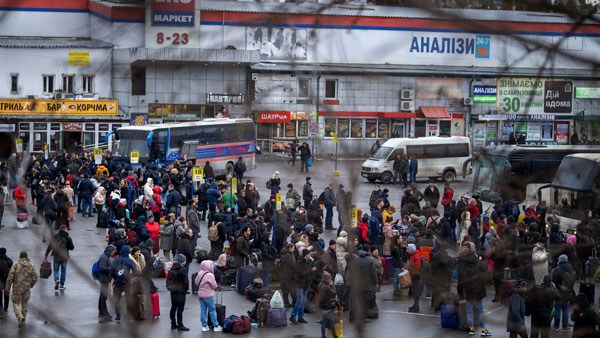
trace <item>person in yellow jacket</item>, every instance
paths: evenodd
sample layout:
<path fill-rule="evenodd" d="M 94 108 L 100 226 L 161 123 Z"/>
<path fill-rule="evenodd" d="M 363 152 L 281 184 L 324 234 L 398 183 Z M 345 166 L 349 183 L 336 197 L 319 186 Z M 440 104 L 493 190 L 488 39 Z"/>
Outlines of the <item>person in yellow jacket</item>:
<path fill-rule="evenodd" d="M 109 172 L 107 168 L 103 165 L 99 165 L 96 171 L 96 175 L 99 177 L 103 174 L 107 176 L 109 176 Z"/>
<path fill-rule="evenodd" d="M 398 221 L 393 221 L 393 214 L 395 213 L 396 209 L 394 205 L 392 205 L 388 208 L 390 209 L 384 209 L 382 213 L 382 218 L 384 223 L 389 223 L 393 225 Z"/>

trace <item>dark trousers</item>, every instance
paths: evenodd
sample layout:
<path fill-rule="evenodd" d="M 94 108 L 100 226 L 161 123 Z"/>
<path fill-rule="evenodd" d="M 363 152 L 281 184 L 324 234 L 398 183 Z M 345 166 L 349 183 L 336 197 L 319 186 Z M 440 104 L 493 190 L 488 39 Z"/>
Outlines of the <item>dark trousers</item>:
<path fill-rule="evenodd" d="M 310 171 L 308 169 L 308 159 L 301 159 L 301 172 L 307 171 L 306 172 Z"/>
<path fill-rule="evenodd" d="M 107 305 L 107 301 L 109 294 L 109 283 L 100 283 L 100 294 L 98 303 L 98 307 L 99 315 L 101 316 L 105 316 L 105 317 L 110 315 L 108 311 Z"/>
<path fill-rule="evenodd" d="M 216 260 L 221 253 L 223 253 L 223 250 L 224 246 L 222 242 L 210 242 L 211 246 L 211 249 L 209 255 L 210 259 L 215 260 Z"/>
<path fill-rule="evenodd" d="M 419 300 L 423 290 L 423 286 L 421 282 L 421 278 L 419 277 L 411 277 L 411 291 L 414 299 L 414 303 L 413 306 L 418 308 L 419 306 Z"/>
<path fill-rule="evenodd" d="M 311 202 L 311 200 L 304 200 L 304 206 L 307 211 Z"/>
<path fill-rule="evenodd" d="M 333 212 L 333 206 L 325 206 L 326 208 L 326 213 L 325 226 L 326 228 L 330 228 L 334 226 L 332 226 Z"/>
<path fill-rule="evenodd" d="M 186 298 L 184 293 L 171 292 L 171 302 L 170 317 L 172 325 L 183 326 L 183 313 L 185 305 Z"/>
<path fill-rule="evenodd" d="M 528 338 L 527 332 L 525 327 L 524 327 L 518 332 L 510 332 L 509 337 L 510 338 L 517 338 L 517 336 L 520 336 L 522 338 Z"/>
<path fill-rule="evenodd" d="M 10 297 L 10 293 L 5 290 L 5 282 L 1 281 L 0 282 L 0 310 L 4 310 L 2 311 L 7 312 L 8 310 L 9 301 Z"/>
<path fill-rule="evenodd" d="M 70 227 L 69 220 L 68 209 L 66 208 L 58 208 L 56 212 L 56 223 L 55 228 L 57 229 L 59 228 L 62 221 L 64 220 L 64 224 L 67 225 L 68 229 Z"/>
<path fill-rule="evenodd" d="M 2 223 L 4 211 L 4 206 L 3 204 L 0 208 L 0 227 L 4 226 L 2 224 Z"/>
<path fill-rule="evenodd" d="M 494 299 L 498 301 L 501 299 L 500 290 L 501 278 L 497 278 L 494 276 L 493 275 L 492 279 L 495 292 L 495 296 Z"/>
<path fill-rule="evenodd" d="M 403 182 L 403 184 L 404 188 L 407 188 L 408 182 L 408 174 L 404 173 L 402 174 L 401 174 Z"/>
<path fill-rule="evenodd" d="M 296 154 L 296 152 L 291 152 L 291 157 L 287 162 L 289 165 L 290 161 L 294 167 L 295 166 Z"/>
<path fill-rule="evenodd" d="M 210 227 L 210 225 L 214 219 L 214 216 L 216 212 L 216 203 L 208 203 L 209 215 L 209 220 L 208 218 L 209 225 Z"/>
<path fill-rule="evenodd" d="M 549 336 L 552 317 L 548 316 L 543 316 L 532 314 L 531 321 L 531 338 L 537 338 L 538 336 L 542 338 L 548 338 Z"/>
<path fill-rule="evenodd" d="M 321 333 L 322 337 L 327 337 L 327 329 L 331 330 L 332 336 L 332 337 L 337 338 L 335 327 L 335 314 L 333 310 L 325 310 L 322 314 L 321 329 Z"/>
<path fill-rule="evenodd" d="M 113 302 L 114 302 L 116 318 L 119 319 L 121 318 L 121 294 L 125 293 L 125 297 L 128 310 L 131 310 L 131 303 L 129 299 L 130 293 L 130 291 L 127 285 L 119 286 L 121 285 L 115 285 L 113 292 Z"/>

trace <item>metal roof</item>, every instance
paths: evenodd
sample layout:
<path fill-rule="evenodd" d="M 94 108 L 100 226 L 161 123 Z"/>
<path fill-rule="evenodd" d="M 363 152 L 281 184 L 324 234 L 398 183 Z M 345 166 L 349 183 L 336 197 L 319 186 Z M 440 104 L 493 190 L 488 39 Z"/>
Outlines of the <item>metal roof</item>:
<path fill-rule="evenodd" d="M 597 79 L 597 75 L 592 71 L 583 69 L 554 69 L 541 71 L 537 68 L 515 68 L 493 67 L 446 66 L 420 65 L 400 65 L 378 64 L 317 64 L 295 63 L 277 63 L 261 62 L 251 66 L 251 70 L 257 72 L 290 73 L 345 74 L 353 74 L 360 75 L 364 74 L 377 75 L 440 76 L 465 77 L 508 77 L 512 76 L 517 77 L 531 77 L 535 78 L 540 77 L 548 78 L 559 77 L 566 77 L 574 79 Z"/>
<path fill-rule="evenodd" d="M 62 120 L 75 121 L 79 121 L 118 122 L 129 120 L 126 116 L 120 115 L 65 115 L 43 114 L 0 114 L 0 120 L 17 120 L 21 121 L 36 120 L 44 120 L 48 121 L 53 120 L 58 121 Z"/>
<path fill-rule="evenodd" d="M 556 13 L 513 11 L 467 9 L 429 9 L 389 6 L 380 6 L 343 4 L 287 3 L 262 3 L 239 1 L 232 1 L 202 0 L 200 6 L 200 10 L 209 11 L 267 13 L 296 14 L 313 14 L 347 16 L 373 17 L 411 18 L 434 19 L 442 19 L 463 18 L 471 20 L 515 22 L 561 23 L 572 23 L 576 21 L 564 14 Z M 595 21 L 587 20 L 588 23 L 598 23 Z"/>
<path fill-rule="evenodd" d="M 24 37 L 2 36 L 0 39 L 0 48 L 76 48 L 112 48 L 113 44 L 94 39 L 76 38 L 53 38 L 31 37 Z"/>

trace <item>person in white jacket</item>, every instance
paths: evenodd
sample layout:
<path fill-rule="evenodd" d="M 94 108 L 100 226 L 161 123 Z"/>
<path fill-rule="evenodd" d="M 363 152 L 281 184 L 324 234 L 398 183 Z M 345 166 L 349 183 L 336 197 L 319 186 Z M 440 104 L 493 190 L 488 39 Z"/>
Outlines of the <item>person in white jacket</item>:
<path fill-rule="evenodd" d="M 146 183 L 143 187 L 144 192 L 144 196 L 145 200 L 152 200 L 154 195 L 153 188 L 154 187 L 153 180 L 152 178 L 148 178 Z"/>
<path fill-rule="evenodd" d="M 532 260 L 535 284 L 539 285 L 543 282 L 544 276 L 548 275 L 548 253 L 545 249 L 545 238 L 541 237 L 534 247 L 532 251 Z"/>

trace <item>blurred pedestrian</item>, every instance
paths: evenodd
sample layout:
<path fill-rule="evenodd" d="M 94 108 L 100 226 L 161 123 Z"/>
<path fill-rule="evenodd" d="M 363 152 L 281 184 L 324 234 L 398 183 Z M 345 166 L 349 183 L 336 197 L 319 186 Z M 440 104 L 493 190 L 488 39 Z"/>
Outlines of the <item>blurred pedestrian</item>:
<path fill-rule="evenodd" d="M 12 295 L 13 309 L 18 322 L 18 327 L 20 328 L 24 327 L 27 313 L 27 307 L 31 294 L 30 290 L 34 287 L 38 280 L 38 276 L 35 268 L 29 259 L 26 251 L 20 251 L 19 259 L 11 268 L 6 283 L 5 290 L 8 294 L 12 288 Z"/>

